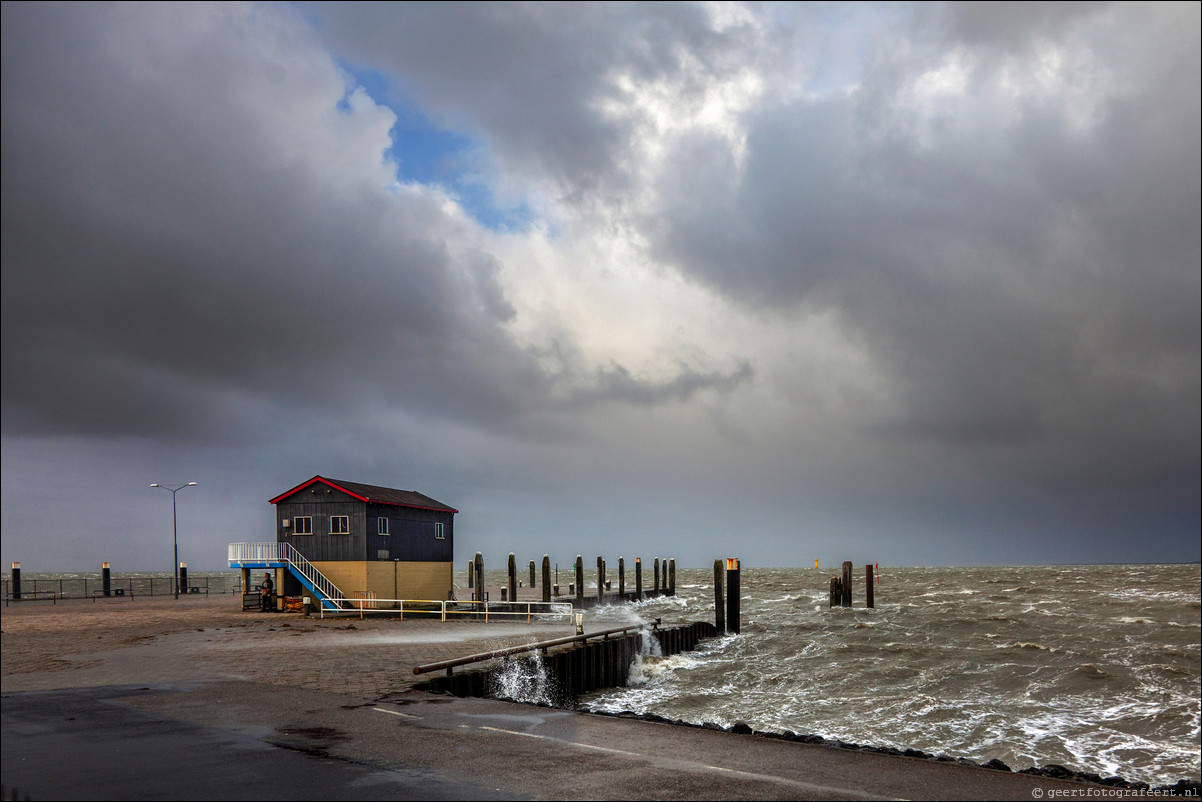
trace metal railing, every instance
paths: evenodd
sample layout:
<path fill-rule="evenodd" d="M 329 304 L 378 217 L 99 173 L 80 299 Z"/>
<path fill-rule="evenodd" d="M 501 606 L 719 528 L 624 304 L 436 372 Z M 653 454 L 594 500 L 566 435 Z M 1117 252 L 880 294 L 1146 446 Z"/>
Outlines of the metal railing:
<path fill-rule="evenodd" d="M 319 605 L 321 618 L 328 612 L 358 612 L 361 619 L 368 613 L 381 613 L 399 616 L 403 621 L 406 611 L 426 618 L 438 613 L 441 621 L 447 621 L 449 617 L 471 617 L 488 621 L 493 618 L 524 617 L 529 624 L 536 618 L 572 618 L 572 604 L 565 602 L 505 602 L 438 600 L 355 598 L 333 598 L 340 608 L 336 611 L 329 611 Z"/>
<path fill-rule="evenodd" d="M 104 583 L 102 577 L 33 577 L 27 575 L 21 578 L 22 596 L 35 593 L 54 591 L 60 600 L 93 598 L 98 590 L 103 591 Z M 174 579 L 170 576 L 160 577 L 138 576 L 113 576 L 110 581 L 110 590 L 113 595 L 117 594 L 142 597 L 168 595 L 174 595 Z M 236 574 L 228 576 L 189 576 L 187 585 L 179 588 L 180 596 L 189 593 L 204 594 L 237 592 L 240 588 L 240 578 Z M 5 579 L 0 582 L 4 595 L 11 598 L 14 590 L 12 579 Z"/>
<path fill-rule="evenodd" d="M 413 674 L 418 675 L 446 668 L 449 677 L 454 667 L 538 650 L 545 652 L 551 647 L 573 643 L 583 643 L 590 639 L 597 638 L 608 639 L 609 635 L 624 634 L 634 631 L 654 631 L 659 625 L 641 623 L 589 633 L 569 636 L 533 643 L 510 647 L 414 667 Z"/>
<path fill-rule="evenodd" d="M 228 557 L 231 564 L 238 562 L 283 562 L 300 574 L 321 597 L 319 607 L 324 611 L 326 602 L 334 605 L 340 609 L 351 609 L 341 604 L 346 600 L 342 591 L 289 543 L 269 542 L 230 543 L 228 547 Z"/>

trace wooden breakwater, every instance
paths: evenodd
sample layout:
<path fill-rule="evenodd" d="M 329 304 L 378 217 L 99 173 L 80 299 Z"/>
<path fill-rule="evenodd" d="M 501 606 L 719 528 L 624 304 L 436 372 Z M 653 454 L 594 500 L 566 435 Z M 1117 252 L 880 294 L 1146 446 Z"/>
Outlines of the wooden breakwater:
<path fill-rule="evenodd" d="M 534 644 L 453 661 L 416 667 L 415 674 L 446 668 L 446 674 L 433 677 L 417 685 L 417 689 L 450 694 L 461 697 L 502 697 L 503 674 L 516 670 L 531 675 L 537 674 L 546 687 L 545 700 L 556 706 L 571 707 L 580 695 L 606 688 L 625 686 L 629 680 L 631 667 L 638 657 L 652 652 L 644 638 L 652 637 L 661 655 L 668 656 L 692 650 L 701 640 L 718 635 L 714 624 L 707 622 L 695 622 L 690 624 L 607 634 L 601 633 L 564 638 L 544 647 Z M 502 656 L 503 662 L 483 668 L 454 671 L 456 662 L 462 665 Z M 529 656 L 515 659 L 511 653 L 527 652 Z"/>

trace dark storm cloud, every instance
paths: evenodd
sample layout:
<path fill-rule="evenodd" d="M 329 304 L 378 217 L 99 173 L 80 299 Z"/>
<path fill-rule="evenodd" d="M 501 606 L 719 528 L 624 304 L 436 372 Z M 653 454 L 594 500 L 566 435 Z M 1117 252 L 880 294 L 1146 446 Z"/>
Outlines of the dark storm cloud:
<path fill-rule="evenodd" d="M 363 406 L 402 409 L 407 415 L 515 422 L 554 382 L 499 328 L 516 314 L 498 283 L 498 257 L 472 245 L 471 225 L 447 213 L 439 196 L 422 191 L 384 191 L 389 175 L 380 164 L 390 114 L 347 94 L 352 88 L 294 20 L 218 7 L 156 8 L 16 6 L 5 10 L 4 97 L 4 418 L 6 431 L 241 437 L 263 420 L 252 412 L 255 405 L 350 414 Z"/>
<path fill-rule="evenodd" d="M 241 423 L 228 407 L 243 393 L 281 405 L 353 408 L 366 396 L 413 408 L 499 418 L 511 413 L 524 385 L 536 390 L 541 379 L 531 363 L 495 329 L 511 313 L 495 280 L 496 264 L 486 255 L 457 259 L 444 238 L 455 229 L 434 196 L 386 192 L 314 159 L 349 157 L 371 164 L 373 136 L 382 150 L 388 123 L 333 109 L 345 89 L 328 80 L 337 73 L 299 53 L 259 53 L 258 48 L 284 47 L 296 28 L 241 19 L 230 9 L 192 9 L 192 34 L 175 36 L 163 29 L 162 9 L 16 7 L 5 11 L 4 100 L 4 395 L 6 428 L 154 434 L 185 427 L 207 436 Z M 305 153 L 306 128 L 326 127 L 347 140 Z"/>

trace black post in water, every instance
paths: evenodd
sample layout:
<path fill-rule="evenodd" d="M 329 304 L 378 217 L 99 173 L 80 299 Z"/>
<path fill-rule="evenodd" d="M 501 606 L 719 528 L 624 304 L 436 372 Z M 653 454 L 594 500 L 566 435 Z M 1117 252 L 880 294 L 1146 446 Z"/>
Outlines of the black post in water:
<path fill-rule="evenodd" d="M 625 579 L 624 558 L 620 556 L 618 563 L 619 589 L 619 600 L 625 600 Z"/>
<path fill-rule="evenodd" d="M 102 582 L 103 594 L 106 598 L 111 596 L 111 579 L 110 566 L 109 562 L 102 562 Z"/>
<path fill-rule="evenodd" d="M 516 575 L 516 559 L 514 554 L 510 553 L 508 559 L 508 601 L 516 601 L 517 580 Z"/>
<path fill-rule="evenodd" d="M 870 564 L 865 566 L 866 578 L 866 604 L 868 608 L 874 608 L 874 593 L 873 570 L 873 566 Z"/>
<path fill-rule="evenodd" d="M 829 607 L 833 608 L 841 606 L 842 594 L 841 582 L 840 578 L 833 575 L 830 579 L 830 600 Z"/>
<path fill-rule="evenodd" d="M 715 628 L 718 636 L 726 635 L 725 604 L 723 586 L 724 588 L 723 575 L 723 561 L 717 558 L 714 563 L 715 599 Z"/>
<path fill-rule="evenodd" d="M 643 597 L 643 590 L 642 569 L 641 558 L 636 557 L 635 566 L 635 572 L 636 588 L 635 597 L 636 601 L 641 601 Z"/>
<path fill-rule="evenodd" d="M 661 589 L 660 564 L 660 558 L 654 558 L 653 566 L 654 570 L 654 590 L 657 596 Z"/>
<path fill-rule="evenodd" d="M 14 600 L 21 600 L 22 596 L 21 581 L 21 566 L 20 562 L 15 561 L 11 563 L 12 595 Z"/>
<path fill-rule="evenodd" d="M 842 595 L 841 602 L 841 606 L 846 607 L 852 607 L 852 577 L 853 565 L 851 561 L 844 561 L 842 568 L 842 580 L 841 589 Z"/>
<path fill-rule="evenodd" d="M 582 556 L 578 555 L 576 559 L 575 570 L 575 586 L 577 606 L 583 609 L 584 603 L 584 591 L 583 587 L 584 579 L 584 573 Z"/>
<path fill-rule="evenodd" d="M 674 558 L 668 560 L 668 578 L 667 587 L 669 596 L 675 596 L 676 567 Z"/>
<path fill-rule="evenodd" d="M 604 601 L 604 595 L 605 565 L 602 556 L 597 556 L 597 592 L 598 604 Z"/>
<path fill-rule="evenodd" d="M 484 564 L 482 554 L 478 551 L 475 556 L 473 568 L 475 577 L 475 591 L 473 597 L 475 601 L 482 602 L 485 598 L 485 593 L 483 579 Z"/>
<path fill-rule="evenodd" d="M 180 582 L 179 592 L 181 593 L 188 594 L 187 562 L 179 562 L 179 584 Z M 283 591 L 281 590 L 281 596 Z"/>
<path fill-rule="evenodd" d="M 736 634 L 740 633 L 740 564 L 738 558 L 727 558 L 726 563 L 727 631 Z"/>
<path fill-rule="evenodd" d="M 550 602 L 551 598 L 550 563 L 549 556 L 545 554 L 542 560 L 542 598 L 543 602 Z"/>

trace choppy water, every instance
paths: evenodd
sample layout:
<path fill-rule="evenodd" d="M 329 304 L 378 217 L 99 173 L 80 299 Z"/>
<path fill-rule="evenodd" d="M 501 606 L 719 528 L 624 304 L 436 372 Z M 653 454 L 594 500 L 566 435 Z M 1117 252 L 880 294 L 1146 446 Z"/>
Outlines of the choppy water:
<path fill-rule="evenodd" d="M 742 633 L 704 643 L 693 653 L 643 661 L 634 685 L 582 698 L 585 709 L 650 713 L 697 723 L 708 721 L 728 726 L 740 720 L 759 730 L 798 732 L 881 747 L 911 748 L 984 762 L 997 757 L 1015 769 L 1058 762 L 1073 769 L 1157 784 L 1200 778 L 1202 596 L 1199 565 L 882 569 L 875 610 L 864 609 L 862 565 L 856 578 L 855 608 L 829 609 L 829 570 L 742 569 Z M 588 611 L 593 626 L 662 617 L 665 623 L 713 618 L 712 571 L 680 571 L 675 598 Z"/>

